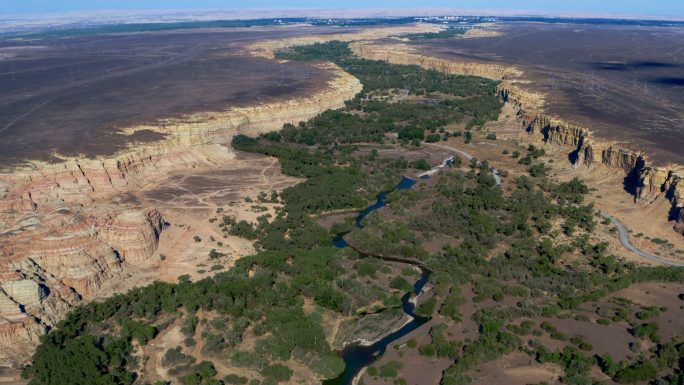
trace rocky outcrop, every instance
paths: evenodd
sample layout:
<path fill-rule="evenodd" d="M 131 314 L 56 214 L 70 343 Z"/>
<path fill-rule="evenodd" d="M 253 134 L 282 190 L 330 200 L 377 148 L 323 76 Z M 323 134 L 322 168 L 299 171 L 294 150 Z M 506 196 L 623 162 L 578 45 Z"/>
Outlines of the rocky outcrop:
<path fill-rule="evenodd" d="M 198 113 L 178 118 L 161 119 L 155 125 L 142 125 L 122 128 L 127 135 L 142 130 L 149 130 L 166 134 L 166 139 L 158 142 L 137 145 L 112 157 L 95 159 L 79 158 L 69 158 L 60 163 L 29 162 L 27 166 L 15 167 L 0 174 L 0 211 L 22 211 L 35 209 L 39 205 L 57 202 L 87 206 L 97 199 L 130 189 L 129 181 L 134 177 L 141 183 L 172 171 L 224 163 L 234 158 L 232 152 L 224 147 L 210 144 L 212 135 L 256 134 L 279 129 L 286 123 L 295 123 L 301 120 L 306 120 L 326 110 L 344 107 L 344 101 L 351 98 L 363 88 L 359 81 L 332 64 L 320 64 L 335 74 L 326 88 L 309 97 L 240 108 L 232 108 L 218 112 Z"/>
<path fill-rule="evenodd" d="M 382 60 L 397 64 L 416 65 L 450 74 L 480 76 L 498 80 L 510 79 L 522 74 L 518 69 L 494 64 L 488 64 L 472 62 L 459 62 L 433 57 L 429 57 L 413 53 L 413 49 L 409 46 L 404 44 L 394 44 L 387 48 L 361 42 L 350 44 L 350 47 L 356 55 L 372 60 Z"/>
<path fill-rule="evenodd" d="M 682 235 L 684 235 L 684 209 L 680 207 L 679 210 L 679 218 L 678 223 L 674 226 L 675 231 Z"/>
<path fill-rule="evenodd" d="M 519 78 L 522 73 L 516 68 L 483 63 L 459 62 L 417 54 L 412 48 L 403 44 L 395 44 L 387 47 L 361 42 L 349 44 L 355 54 L 368 59 L 386 61 L 399 64 L 411 64 L 452 74 L 480 76 L 501 81 L 498 90 L 502 98 L 513 105 L 523 126 L 528 132 L 542 134 L 549 146 L 571 146 L 573 162 L 576 167 L 594 167 L 600 165 L 623 170 L 635 186 L 635 199 L 648 205 L 658 197 L 664 197 L 670 200 L 674 211 L 680 211 L 684 203 L 684 173 L 676 167 L 668 169 L 651 166 L 639 150 L 621 148 L 611 143 L 593 139 L 590 129 L 556 118 L 545 113 L 544 108 L 544 95 L 530 92 L 519 87 Z M 680 214 L 674 230 L 684 235 L 684 217 Z"/>
<path fill-rule="evenodd" d="M 78 302 L 98 290 L 106 280 L 119 277 L 122 263 L 137 265 L 145 264 L 155 252 L 164 221 L 159 212 L 152 208 L 110 208 L 99 203 L 114 195 L 126 193 L 169 173 L 199 167 L 209 167 L 230 162 L 236 157 L 230 148 L 211 142 L 216 138 L 226 139 L 238 133 L 253 134 L 280 129 L 283 124 L 306 120 L 330 108 L 339 108 L 363 88 L 359 81 L 331 64 L 320 64 L 333 77 L 321 91 L 308 97 L 250 106 L 162 119 L 151 125 L 143 125 L 121 128 L 126 135 L 141 130 L 150 130 L 165 134 L 165 139 L 157 142 L 138 144 L 113 156 L 90 159 L 82 157 L 64 159 L 61 163 L 29 162 L 24 166 L 1 170 L 0 176 L 0 362 L 18 364 L 29 358 L 40 336 Z"/>
<path fill-rule="evenodd" d="M 159 236 L 163 227 L 164 223 L 160 213 L 156 210 L 152 209 L 144 210 L 129 210 L 120 214 L 113 219 L 107 222 L 98 233 L 98 237 L 103 240 L 114 249 L 118 251 L 121 259 L 132 264 L 140 264 L 147 260 L 154 252 L 157 248 Z"/>
<path fill-rule="evenodd" d="M 159 212 L 153 209 L 114 211 L 85 210 L 76 212 L 63 208 L 50 213 L 33 212 L 27 213 L 0 213 L 0 221 L 12 224 L 0 232 L 0 359 L 4 359 L 3 352 L 18 344 L 25 344 L 26 357 L 17 354 L 9 356 L 11 362 L 20 363 L 19 358 L 27 358 L 39 336 L 61 319 L 64 314 L 84 297 L 94 293 L 107 280 L 120 275 L 122 262 L 139 263 L 149 259 L 156 249 L 163 221 Z"/>

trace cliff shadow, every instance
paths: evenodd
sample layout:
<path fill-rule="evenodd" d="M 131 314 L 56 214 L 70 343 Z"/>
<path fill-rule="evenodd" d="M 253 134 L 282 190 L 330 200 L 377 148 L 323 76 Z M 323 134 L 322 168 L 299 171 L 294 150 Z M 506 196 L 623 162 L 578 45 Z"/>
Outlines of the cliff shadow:
<path fill-rule="evenodd" d="M 679 220 L 681 211 L 684 210 L 684 208 L 677 207 L 674 203 L 668 213 L 668 221 L 677 221 Z"/>
<path fill-rule="evenodd" d="M 634 202 L 636 202 L 638 195 L 638 189 L 640 182 L 639 174 L 646 164 L 645 160 L 640 156 L 639 156 L 634 166 L 627 174 L 623 180 L 623 189 L 634 197 Z"/>

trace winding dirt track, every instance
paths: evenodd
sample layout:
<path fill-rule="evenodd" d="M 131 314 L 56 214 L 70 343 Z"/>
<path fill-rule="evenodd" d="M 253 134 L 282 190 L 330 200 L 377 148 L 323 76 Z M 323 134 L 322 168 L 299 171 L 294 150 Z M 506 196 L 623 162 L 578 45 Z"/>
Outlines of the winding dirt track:
<path fill-rule="evenodd" d="M 602 212 L 596 211 L 596 212 L 605 218 L 610 219 L 613 224 L 617 227 L 620 235 L 620 242 L 625 248 L 643 257 L 666 265 L 680 267 L 684 267 L 684 265 L 668 261 L 655 257 L 640 250 L 630 244 L 627 231 L 623 224 L 616 219 Z M 439 147 L 451 150 L 459 153 L 463 155 L 468 159 L 472 159 L 472 155 L 460 150 L 450 147 L 426 143 L 424 144 Z M 497 185 L 501 186 L 501 181 L 497 171 L 494 168 L 494 177 L 497 181 Z"/>

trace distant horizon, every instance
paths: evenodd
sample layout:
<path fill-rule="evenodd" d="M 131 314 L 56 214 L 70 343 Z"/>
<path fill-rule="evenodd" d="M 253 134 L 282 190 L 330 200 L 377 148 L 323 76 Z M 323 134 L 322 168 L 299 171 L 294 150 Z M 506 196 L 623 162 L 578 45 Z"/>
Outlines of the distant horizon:
<path fill-rule="evenodd" d="M 5 0 L 0 6 L 0 16 L 73 13 L 90 12 L 142 12 L 169 11 L 248 10 L 260 9 L 266 11 L 277 9 L 302 10 L 341 9 L 351 10 L 356 9 L 383 10 L 398 12 L 414 9 L 454 10 L 480 12 L 514 12 L 556 14 L 572 13 L 585 14 L 612 14 L 641 16 L 645 17 L 678 18 L 684 16 L 684 2 L 680 0 L 657 0 L 646 2 L 639 0 L 558 0 L 550 2 L 546 0 L 519 0 L 513 6 L 509 0 L 432 0 L 429 8 L 424 7 L 426 3 L 415 0 L 374 0 L 371 7 L 368 2 L 361 0 L 349 0 L 346 8 L 330 7 L 336 3 L 324 0 L 252 0 L 249 7 L 240 6 L 224 0 L 194 0 L 190 2 L 186 0 L 12 0 Z"/>
<path fill-rule="evenodd" d="M 52 18 L 67 17 L 83 18 L 89 16 L 102 16 L 106 15 L 115 17 L 132 16 L 148 16 L 174 15 L 186 20 L 204 20 L 280 18 L 297 18 L 301 17 L 324 18 L 354 18 L 430 16 L 473 16 L 575 18 L 606 18 L 610 19 L 684 21 L 684 11 L 680 14 L 668 14 L 615 12 L 567 11 L 556 11 L 532 9 L 497 9 L 475 8 L 464 9 L 450 8 L 433 8 L 429 7 L 415 8 L 350 7 L 344 8 L 310 7 L 272 7 L 250 8 L 206 8 L 190 9 L 180 8 L 158 9 L 104 9 L 49 12 L 11 13 L 3 13 L 3 8 L 0 4 L 0 19 L 29 18 Z M 361 11 L 365 11 L 362 16 L 354 14 Z"/>

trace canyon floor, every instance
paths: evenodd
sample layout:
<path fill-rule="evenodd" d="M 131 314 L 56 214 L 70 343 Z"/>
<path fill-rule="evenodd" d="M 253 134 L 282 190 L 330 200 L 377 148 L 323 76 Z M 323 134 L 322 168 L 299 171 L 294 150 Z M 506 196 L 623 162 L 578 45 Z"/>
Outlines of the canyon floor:
<path fill-rule="evenodd" d="M 41 41 L 2 41 L 0 45 L 0 195 L 0 363 L 12 367 L 27 361 L 39 335 L 44 334 L 64 313 L 83 300 L 99 300 L 157 280 L 173 282 L 186 273 L 194 280 L 206 277 L 254 251 L 251 241 L 225 234 L 214 220 L 226 215 L 250 222 L 267 212 L 275 216 L 278 204 L 257 202 L 257 193 L 282 190 L 301 181 L 283 175 L 276 158 L 233 151 L 229 144 L 233 134 L 271 131 L 309 118 L 329 108 L 340 108 L 361 89 L 360 83 L 337 67 L 320 62 L 281 62 L 272 58 L 272 50 L 287 46 L 343 38 L 350 40 L 370 39 L 367 44 L 483 66 L 492 65 L 514 68 L 521 73 L 516 83 L 538 103 L 541 111 L 591 129 L 595 138 L 642 153 L 647 161 L 677 171 L 684 162 L 684 121 L 682 31 L 675 29 L 609 29 L 519 24 L 500 27 L 495 34 L 443 41 L 417 42 L 388 38 L 400 32 L 431 30 L 435 27 L 347 28 L 305 26 L 128 34 Z M 553 160 L 551 174 L 563 182 L 579 176 L 593 190 L 591 196 L 597 208 L 619 219 L 632 232 L 630 240 L 640 249 L 674 262 L 683 262 L 684 238 L 675 232 L 679 203 L 665 191 L 657 191 L 648 202 L 637 199 L 623 167 L 578 167 L 571 162 L 573 148 L 547 142 L 545 132 L 527 132 L 517 104 L 507 102 L 498 122 L 487 123 L 484 132 L 497 133 L 498 141 L 487 140 L 478 133 L 466 151 L 502 170 L 518 171 L 517 160 L 501 153 L 533 145 L 544 148 Z M 654 264 L 622 248 L 608 226 L 597 233 L 595 241 L 611 240 L 611 253 L 640 264 Z M 514 359 L 483 371 L 490 376 L 480 380 L 495 383 L 497 376 L 514 376 L 526 362 Z M 520 376 L 520 383 L 541 381 L 554 376 L 541 366 Z M 409 160 L 450 156 L 441 150 L 405 153 Z M 444 364 L 416 358 L 416 368 L 432 363 L 435 374 Z M 169 347 L 177 342 L 173 334 L 159 336 Z M 241 116 L 224 118 L 234 110 L 246 111 Z M 209 259 L 212 248 L 225 255 Z M 408 97 L 404 102 L 421 102 L 422 98 Z M 447 145 L 464 146 L 455 138 Z M 653 239 L 668 240 L 666 245 L 654 243 Z"/>
<path fill-rule="evenodd" d="M 649 28 L 528 23 L 513 23 L 500 26 L 492 36 L 461 39 L 432 40 L 402 43 L 423 55 L 451 60 L 477 63 L 483 65 L 493 64 L 516 68 L 522 72 L 517 81 L 526 93 L 539 96 L 543 101 L 543 109 L 547 114 L 592 130 L 596 138 L 612 143 L 619 147 L 641 150 L 651 162 L 659 166 L 684 163 L 684 86 L 684 52 L 680 49 L 684 43 L 684 31 L 678 28 Z"/>

